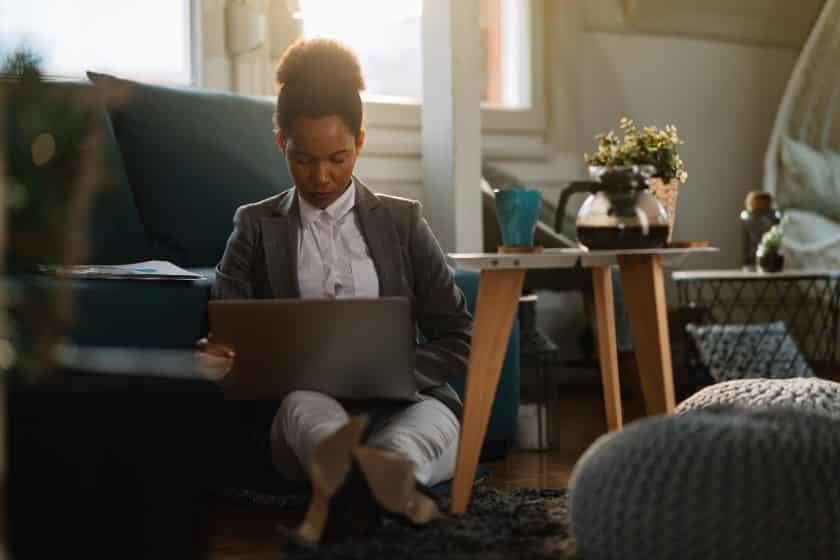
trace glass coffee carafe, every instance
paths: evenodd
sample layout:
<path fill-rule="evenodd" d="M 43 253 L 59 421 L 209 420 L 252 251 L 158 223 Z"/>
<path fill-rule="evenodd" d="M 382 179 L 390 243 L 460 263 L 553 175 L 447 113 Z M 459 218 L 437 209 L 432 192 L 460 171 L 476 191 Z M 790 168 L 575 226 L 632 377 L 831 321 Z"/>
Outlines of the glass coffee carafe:
<path fill-rule="evenodd" d="M 578 211 L 576 223 L 578 243 L 590 250 L 617 249 L 660 248 L 667 244 L 669 229 L 668 216 L 662 205 L 648 190 L 647 180 L 656 172 L 655 167 L 648 165 L 628 165 L 611 167 L 593 166 L 589 168 L 592 181 L 573 182 L 565 189 L 558 205 L 558 212 L 563 212 L 570 196 L 575 193 L 586 192 L 590 193 Z"/>

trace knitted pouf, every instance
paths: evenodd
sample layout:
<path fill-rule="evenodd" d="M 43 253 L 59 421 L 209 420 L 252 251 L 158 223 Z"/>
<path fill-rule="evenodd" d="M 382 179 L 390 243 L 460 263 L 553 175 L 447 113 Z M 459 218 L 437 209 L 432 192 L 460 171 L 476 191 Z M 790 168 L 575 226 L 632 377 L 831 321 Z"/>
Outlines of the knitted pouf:
<path fill-rule="evenodd" d="M 729 407 L 700 410 L 680 415 L 645 419 L 629 425 L 622 431 L 603 437 L 587 451 L 576 466 L 571 483 L 571 525 L 580 551 L 587 560 L 611 559 L 638 560 L 742 559 L 785 560 L 793 558 L 840 559 L 840 421 L 815 413 L 786 408 L 750 410 Z"/>
<path fill-rule="evenodd" d="M 748 379 L 728 381 L 706 387 L 681 403 L 676 409 L 677 413 L 706 408 L 711 406 L 730 405 L 749 407 L 786 406 L 823 413 L 840 419 L 840 383 L 817 378 L 792 378 L 790 379 Z"/>

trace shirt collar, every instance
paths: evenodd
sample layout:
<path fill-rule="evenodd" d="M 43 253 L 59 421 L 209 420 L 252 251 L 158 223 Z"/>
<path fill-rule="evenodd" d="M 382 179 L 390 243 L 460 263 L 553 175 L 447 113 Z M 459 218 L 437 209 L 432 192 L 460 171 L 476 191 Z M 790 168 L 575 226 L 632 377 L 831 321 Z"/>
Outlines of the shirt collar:
<path fill-rule="evenodd" d="M 302 224 L 307 226 L 318 220 L 324 212 L 334 221 L 338 221 L 354 208 L 356 200 L 356 189 L 355 180 L 351 179 L 350 185 L 341 196 L 325 209 L 321 209 L 314 206 L 301 197 L 299 191 L 297 194 L 299 201 L 300 215 Z"/>

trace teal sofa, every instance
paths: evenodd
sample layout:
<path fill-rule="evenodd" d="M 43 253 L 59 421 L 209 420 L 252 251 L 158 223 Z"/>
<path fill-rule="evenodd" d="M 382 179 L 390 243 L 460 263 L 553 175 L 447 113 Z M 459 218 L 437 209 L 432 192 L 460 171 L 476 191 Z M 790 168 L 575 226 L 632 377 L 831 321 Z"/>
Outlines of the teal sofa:
<path fill-rule="evenodd" d="M 91 262 L 99 264 L 123 263 L 162 258 L 205 275 L 202 281 L 184 282 L 76 280 L 72 282 L 78 318 L 69 335 L 74 343 L 85 346 L 135 347 L 188 349 L 207 332 L 207 303 L 214 275 L 212 270 L 221 256 L 232 227 L 232 214 L 239 205 L 270 196 L 292 184 L 283 158 L 278 154 L 272 129 L 273 100 L 192 89 L 150 86 L 90 73 L 91 84 L 57 84 L 53 87 L 82 88 L 122 100 L 117 106 L 97 108 L 97 120 L 104 133 L 108 180 L 107 188 L 95 199 L 90 228 Z M 490 456 L 500 456 L 512 445 L 516 434 L 519 398 L 518 328 L 514 327 L 489 428 L 486 449 Z M 456 280 L 474 309 L 479 275 L 457 269 Z"/>

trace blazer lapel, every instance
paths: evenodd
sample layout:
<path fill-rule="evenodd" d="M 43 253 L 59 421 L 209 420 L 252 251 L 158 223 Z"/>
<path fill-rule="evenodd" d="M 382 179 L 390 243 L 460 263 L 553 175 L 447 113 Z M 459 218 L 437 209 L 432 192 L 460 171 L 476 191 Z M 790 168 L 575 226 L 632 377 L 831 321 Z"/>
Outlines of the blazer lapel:
<path fill-rule="evenodd" d="M 290 188 L 281 196 L 273 216 L 261 220 L 266 267 L 273 296 L 277 298 L 298 298 L 300 294 L 297 271 L 298 240 L 300 225 L 298 202 L 295 188 Z"/>
<path fill-rule="evenodd" d="M 402 258 L 400 241 L 392 220 L 391 216 L 386 207 L 382 205 L 377 196 L 368 189 L 358 178 L 354 176 L 356 187 L 356 207 L 362 232 L 368 246 L 379 280 L 381 297 L 398 296 L 405 296 L 402 286 Z"/>

